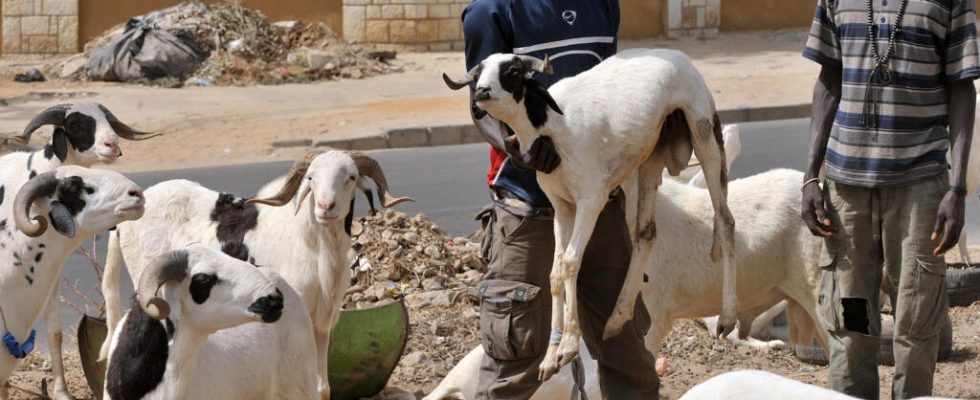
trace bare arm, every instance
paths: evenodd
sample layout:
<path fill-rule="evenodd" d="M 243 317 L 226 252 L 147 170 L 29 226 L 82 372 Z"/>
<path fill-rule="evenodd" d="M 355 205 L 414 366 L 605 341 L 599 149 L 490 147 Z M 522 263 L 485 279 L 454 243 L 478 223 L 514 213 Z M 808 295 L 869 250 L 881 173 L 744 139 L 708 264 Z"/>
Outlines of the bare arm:
<path fill-rule="evenodd" d="M 966 175 L 974 125 L 976 102 L 976 94 L 972 80 L 961 80 L 950 85 L 949 92 L 949 127 L 951 142 L 951 162 L 950 190 L 945 194 L 938 211 L 936 223 L 932 237 L 933 241 L 941 239 L 934 251 L 934 255 L 941 255 L 957 244 L 965 219 Z"/>
<path fill-rule="evenodd" d="M 811 121 L 809 153 L 804 179 L 808 183 L 802 189 L 803 194 L 802 217 L 814 235 L 826 237 L 832 236 L 837 229 L 831 226 L 831 222 L 826 216 L 823 193 L 818 184 L 811 182 L 812 178 L 817 178 L 824 162 L 825 154 L 833 123 L 841 98 L 841 88 L 842 80 L 840 68 L 823 66 L 814 88 Z"/>

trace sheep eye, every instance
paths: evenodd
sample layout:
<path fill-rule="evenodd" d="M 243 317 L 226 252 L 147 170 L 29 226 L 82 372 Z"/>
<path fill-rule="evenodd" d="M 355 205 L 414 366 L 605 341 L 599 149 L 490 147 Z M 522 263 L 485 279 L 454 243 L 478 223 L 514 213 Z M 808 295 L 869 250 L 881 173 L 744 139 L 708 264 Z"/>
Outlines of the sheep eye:
<path fill-rule="evenodd" d="M 91 186 L 86 186 L 84 189 L 86 193 L 90 195 L 95 193 L 95 188 Z"/>
<path fill-rule="evenodd" d="M 352 175 L 352 176 L 349 177 L 350 182 L 351 181 L 353 181 L 357 178 L 356 177 Z"/>

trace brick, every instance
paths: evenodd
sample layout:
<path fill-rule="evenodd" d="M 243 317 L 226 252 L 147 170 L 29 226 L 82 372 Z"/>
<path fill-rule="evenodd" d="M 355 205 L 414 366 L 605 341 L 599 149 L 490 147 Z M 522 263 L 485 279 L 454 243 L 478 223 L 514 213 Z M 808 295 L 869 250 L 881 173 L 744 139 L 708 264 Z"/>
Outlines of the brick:
<path fill-rule="evenodd" d="M 79 47 L 78 34 L 78 18 L 75 16 L 58 16 L 58 53 L 73 53 L 77 52 Z"/>
<path fill-rule="evenodd" d="M 387 42 L 389 37 L 388 34 L 388 21 L 381 20 L 371 21 L 370 20 L 366 22 L 366 32 L 365 39 L 369 42 L 380 43 Z"/>
<path fill-rule="evenodd" d="M 377 5 L 367 5 L 366 8 L 366 19 L 381 19 L 381 6 Z"/>
<path fill-rule="evenodd" d="M 465 48 L 465 42 L 462 40 L 458 40 L 451 43 L 451 49 L 454 51 L 463 51 Z"/>
<path fill-rule="evenodd" d="M 21 53 L 21 35 L 8 35 L 4 34 L 3 41 L 3 53 L 8 54 L 12 54 Z"/>
<path fill-rule="evenodd" d="M 33 14 L 36 15 L 42 15 L 42 7 L 41 0 L 34 0 L 33 5 Z"/>
<path fill-rule="evenodd" d="M 682 21 L 681 28 L 691 28 L 696 27 L 697 21 L 697 15 L 695 9 L 690 7 L 682 8 Z"/>
<path fill-rule="evenodd" d="M 404 7 L 401 5 L 383 5 L 381 9 L 382 18 L 391 20 L 392 19 L 399 19 L 404 18 Z"/>
<path fill-rule="evenodd" d="M 461 21 L 454 19 L 444 19 L 439 21 L 439 40 L 457 40 L 462 38 L 461 31 Z"/>
<path fill-rule="evenodd" d="M 428 17 L 433 19 L 446 18 L 452 18 L 450 5 L 446 4 L 433 4 L 428 6 Z"/>
<path fill-rule="evenodd" d="M 3 17 L 3 34 L 4 38 L 16 36 L 19 38 L 21 30 L 21 18 L 17 17 Z"/>
<path fill-rule="evenodd" d="M 462 16 L 462 12 L 465 7 L 464 5 L 460 4 L 454 4 L 450 5 L 450 17 L 454 17 L 459 18 Z"/>
<path fill-rule="evenodd" d="M 706 21 L 705 11 L 705 7 L 700 7 L 696 9 L 696 27 L 701 28 L 705 27 L 706 25 L 705 21 Z"/>
<path fill-rule="evenodd" d="M 435 20 L 423 20 L 416 23 L 416 33 L 420 42 L 432 42 L 438 40 L 438 36 L 439 22 Z"/>
<path fill-rule="evenodd" d="M 691 6 L 705 6 L 706 4 L 706 0 L 688 0 L 688 5 Z"/>
<path fill-rule="evenodd" d="M 705 22 L 704 27 L 709 28 L 713 27 L 717 27 L 720 25 L 719 10 L 708 6 L 705 10 Z"/>
<path fill-rule="evenodd" d="M 343 4 L 344 6 L 353 5 L 362 5 L 373 4 L 371 0 L 343 0 Z"/>
<path fill-rule="evenodd" d="M 34 4 L 33 0 L 3 0 L 2 4 L 3 16 L 19 16 L 34 15 Z"/>
<path fill-rule="evenodd" d="M 412 19 L 424 19 L 428 18 L 427 5 L 405 5 L 405 18 Z"/>
<path fill-rule="evenodd" d="M 61 16 L 78 15 L 78 0 L 40 0 L 42 7 L 41 15 L 57 15 Z"/>
<path fill-rule="evenodd" d="M 681 0 L 668 0 L 667 12 L 668 20 L 668 29 L 676 29 L 681 28 L 682 24 L 682 4 Z"/>
<path fill-rule="evenodd" d="M 58 52 L 57 38 L 55 36 L 46 35 L 42 36 L 29 36 L 29 53 L 34 54 L 53 54 Z"/>
<path fill-rule="evenodd" d="M 49 35 L 49 28 L 50 18 L 47 16 L 27 16 L 21 18 L 21 35 Z"/>
<path fill-rule="evenodd" d="M 366 38 L 366 31 L 365 6 L 349 6 L 345 5 L 343 8 L 343 35 L 346 40 L 352 42 L 363 42 Z"/>
<path fill-rule="evenodd" d="M 390 32 L 389 39 L 390 42 L 399 43 L 407 43 L 416 42 L 419 40 L 416 34 L 416 21 L 410 20 L 396 20 L 390 22 L 389 27 Z"/>

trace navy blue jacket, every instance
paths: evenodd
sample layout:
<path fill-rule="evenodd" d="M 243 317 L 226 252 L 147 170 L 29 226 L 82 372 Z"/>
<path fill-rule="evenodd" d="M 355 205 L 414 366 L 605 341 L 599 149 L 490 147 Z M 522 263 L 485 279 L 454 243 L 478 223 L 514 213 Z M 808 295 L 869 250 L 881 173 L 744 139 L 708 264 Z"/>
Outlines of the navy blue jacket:
<path fill-rule="evenodd" d="M 606 58 L 616 53 L 620 13 L 618 0 L 474 0 L 462 14 L 467 71 L 489 56 L 496 53 L 511 53 L 529 55 L 540 58 L 548 55 L 554 68 L 554 75 L 535 74 L 534 78 L 548 87 L 562 78 L 576 75 L 591 68 Z M 488 185 L 505 189 L 536 207 L 550 207 L 550 203 L 538 185 L 534 171 L 521 168 L 512 163 L 505 153 L 491 149 L 491 165 L 488 174 Z"/>

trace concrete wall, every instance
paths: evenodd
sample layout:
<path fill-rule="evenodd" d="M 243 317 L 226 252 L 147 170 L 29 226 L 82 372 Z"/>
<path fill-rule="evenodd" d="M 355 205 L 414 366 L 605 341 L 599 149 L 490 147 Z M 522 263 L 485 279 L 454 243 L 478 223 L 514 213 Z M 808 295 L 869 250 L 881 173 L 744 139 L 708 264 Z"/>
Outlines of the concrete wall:
<path fill-rule="evenodd" d="M 77 45 L 78 25 L 77 11 L 78 7 L 78 0 L 2 0 L 2 48 L 4 54 L 53 54 L 74 52 Z"/>
<path fill-rule="evenodd" d="M 80 24 L 79 29 L 80 39 L 79 48 L 91 39 L 118 24 L 126 22 L 131 17 L 144 14 L 150 11 L 178 4 L 180 0 L 80 0 L 79 11 Z M 342 0 L 243 0 L 243 5 L 260 10 L 273 21 L 286 20 L 300 20 L 306 22 L 324 22 L 337 33 L 343 31 L 342 10 Z M 214 4 L 217 0 L 204 0 L 208 4 Z"/>
<path fill-rule="evenodd" d="M 461 12 L 472 0 L 343 0 L 344 38 L 348 41 L 373 44 L 416 51 L 446 51 L 463 49 L 463 38 L 461 22 Z"/>
<path fill-rule="evenodd" d="M 666 20 L 664 0 L 620 0 L 621 18 L 619 36 L 623 39 L 633 39 L 657 37 L 664 34 L 664 28 Z"/>
<path fill-rule="evenodd" d="M 816 4 L 816 0 L 722 0 L 721 5 L 721 31 L 738 31 L 793 28 L 799 28 L 808 27 L 812 20 Z"/>

